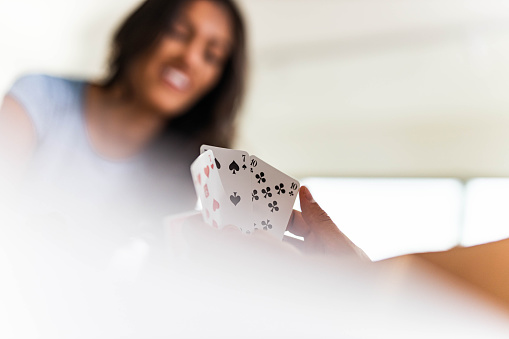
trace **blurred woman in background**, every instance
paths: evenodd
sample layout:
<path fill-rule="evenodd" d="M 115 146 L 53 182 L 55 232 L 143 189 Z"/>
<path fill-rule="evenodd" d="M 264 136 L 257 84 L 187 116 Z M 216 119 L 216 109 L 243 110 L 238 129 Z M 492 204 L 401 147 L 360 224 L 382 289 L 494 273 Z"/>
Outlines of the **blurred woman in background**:
<path fill-rule="evenodd" d="M 5 97 L 0 112 L 0 206 L 4 207 L 0 215 L 8 210 L 7 205 L 16 206 L 17 223 L 47 227 L 43 230 L 64 229 L 81 236 L 97 229 L 101 236 L 111 232 L 111 239 L 122 242 L 120 234 L 125 233 L 128 237 L 157 232 L 163 216 L 194 209 L 196 200 L 189 167 L 198 154 L 201 143 L 229 147 L 234 134 L 234 124 L 244 91 L 246 64 L 245 28 L 239 11 L 231 0 L 146 0 L 123 23 L 114 36 L 108 76 L 100 83 L 38 75 L 24 76 L 17 80 Z M 294 212 L 288 229 L 308 241 L 294 244 L 307 250 L 316 247 L 325 252 L 343 251 L 345 247 L 342 234 L 319 207 L 306 209 L 303 202 L 304 215 Z"/>
<path fill-rule="evenodd" d="M 37 224 L 46 221 L 55 224 L 115 224 L 125 229 L 129 225 L 139 225 L 140 221 L 192 209 L 196 201 L 189 170 L 190 163 L 198 154 L 201 143 L 228 147 L 232 140 L 235 120 L 243 94 L 246 66 L 246 50 L 244 24 L 238 9 L 231 0 L 146 0 L 123 23 L 114 36 L 108 74 L 104 81 L 73 80 L 42 75 L 28 75 L 17 80 L 5 97 L 0 112 L 0 165 L 4 198 L 10 202 L 21 192 L 18 208 L 24 222 Z M 15 186 L 22 181 L 22 188 Z"/>

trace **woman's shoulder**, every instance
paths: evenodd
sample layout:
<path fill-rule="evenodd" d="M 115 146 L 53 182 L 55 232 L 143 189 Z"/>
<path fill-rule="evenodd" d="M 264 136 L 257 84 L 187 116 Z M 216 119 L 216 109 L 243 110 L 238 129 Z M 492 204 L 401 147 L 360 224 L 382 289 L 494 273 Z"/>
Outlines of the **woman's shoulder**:
<path fill-rule="evenodd" d="M 7 94 L 19 103 L 23 107 L 26 114 L 30 117 L 34 124 L 39 137 L 43 137 L 54 121 L 59 120 L 70 111 L 79 109 L 82 96 L 82 87 L 85 83 L 85 81 L 59 77 L 43 74 L 29 74 L 18 77 Z"/>
<path fill-rule="evenodd" d="M 60 77 L 43 74 L 26 74 L 19 77 L 12 86 L 8 94 L 28 93 L 34 96 L 41 93 L 49 95 L 67 94 L 71 91 L 76 91 L 78 87 L 83 85 L 84 81 L 82 80 L 73 79 Z"/>

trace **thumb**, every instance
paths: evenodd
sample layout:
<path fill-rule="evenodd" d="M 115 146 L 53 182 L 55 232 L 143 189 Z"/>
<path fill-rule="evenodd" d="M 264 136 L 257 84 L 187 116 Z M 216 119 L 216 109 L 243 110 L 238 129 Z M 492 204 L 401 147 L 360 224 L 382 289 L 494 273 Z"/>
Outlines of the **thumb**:
<path fill-rule="evenodd" d="M 300 200 L 303 220 L 309 225 L 311 231 L 316 238 L 317 244 L 324 252 L 332 254 L 340 254 L 342 255 L 355 253 L 362 257 L 367 257 L 364 253 L 347 238 L 339 229 L 324 210 L 316 203 L 307 187 L 302 186 L 300 190 Z"/>
<path fill-rule="evenodd" d="M 324 231 L 327 230 L 336 230 L 337 232 L 337 227 L 328 215 L 316 202 L 307 187 L 302 186 L 299 193 L 302 213 L 302 216 L 306 222 L 312 229 L 316 231 L 319 229 Z"/>

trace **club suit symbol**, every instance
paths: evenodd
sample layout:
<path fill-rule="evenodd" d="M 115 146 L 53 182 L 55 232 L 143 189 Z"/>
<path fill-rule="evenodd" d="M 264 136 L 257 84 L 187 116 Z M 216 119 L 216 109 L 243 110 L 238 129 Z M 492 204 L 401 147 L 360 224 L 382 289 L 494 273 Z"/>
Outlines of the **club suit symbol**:
<path fill-rule="evenodd" d="M 275 211 L 279 211 L 279 207 L 277 205 L 277 201 L 273 201 L 273 202 L 268 204 L 268 206 L 271 210 L 272 214 Z"/>
<path fill-rule="evenodd" d="M 285 184 L 281 183 L 280 184 L 275 186 L 275 188 L 277 192 L 278 195 L 283 194 L 285 194 L 286 190 L 284 189 L 284 185 Z"/>
<path fill-rule="evenodd" d="M 270 220 L 267 219 L 267 221 L 262 221 L 261 223 L 263 227 L 263 231 L 264 230 L 272 229 L 272 224 L 270 224 Z"/>
<path fill-rule="evenodd" d="M 266 181 L 265 175 L 264 172 L 260 172 L 260 173 L 255 175 L 256 180 L 257 178 L 258 183 L 262 183 L 261 182 L 265 183 Z"/>
<path fill-rule="evenodd" d="M 261 190 L 261 191 L 264 196 L 264 198 L 271 197 L 272 197 L 272 193 L 269 191 L 271 191 L 270 187 L 268 187 L 266 188 Z"/>
<path fill-rule="evenodd" d="M 259 200 L 258 192 L 257 190 L 253 190 L 252 197 L 252 201 L 257 200 Z"/>

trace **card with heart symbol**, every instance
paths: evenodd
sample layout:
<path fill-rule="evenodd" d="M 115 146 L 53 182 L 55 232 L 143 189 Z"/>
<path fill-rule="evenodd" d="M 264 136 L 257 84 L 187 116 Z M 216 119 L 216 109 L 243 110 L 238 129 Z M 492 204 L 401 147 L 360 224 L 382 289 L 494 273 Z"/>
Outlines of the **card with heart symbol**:
<path fill-rule="evenodd" d="M 214 193 L 221 208 L 220 213 L 221 227 L 228 225 L 233 225 L 239 228 L 243 233 L 250 234 L 256 228 L 267 231 L 278 239 L 282 239 L 300 186 L 299 182 L 274 168 L 255 156 L 250 156 L 246 151 L 234 150 L 206 145 L 202 145 L 201 150 L 202 154 L 198 157 L 197 161 L 208 154 L 209 167 L 214 166 L 218 176 L 215 180 L 219 180 L 219 184 L 215 185 L 218 191 Z M 204 207 L 203 215 L 206 222 L 208 213 L 204 211 L 208 201 L 203 202 L 202 195 L 200 195 L 200 186 L 195 189 Z M 199 186 L 197 178 L 199 171 L 192 168 L 194 184 Z"/>
<path fill-rule="evenodd" d="M 199 156 L 193 163 L 191 166 L 191 171 L 194 184 L 197 195 L 201 201 L 203 218 L 205 222 L 215 228 L 221 229 L 225 225 L 222 219 L 222 206 L 224 205 L 225 195 L 221 182 L 218 171 L 212 151 L 207 151 Z"/>
<path fill-rule="evenodd" d="M 244 151 L 229 149 L 206 145 L 202 145 L 200 149 L 201 153 L 211 150 L 214 156 L 221 183 L 227 198 L 223 205 L 222 218 L 224 225 L 232 225 L 236 226 L 243 232 L 248 234 L 252 233 L 254 229 L 252 221 L 252 205 L 250 200 L 251 180 L 249 165 L 250 158 L 248 153 Z"/>

